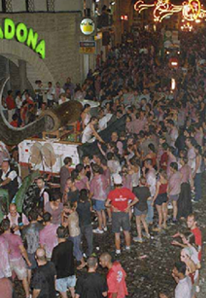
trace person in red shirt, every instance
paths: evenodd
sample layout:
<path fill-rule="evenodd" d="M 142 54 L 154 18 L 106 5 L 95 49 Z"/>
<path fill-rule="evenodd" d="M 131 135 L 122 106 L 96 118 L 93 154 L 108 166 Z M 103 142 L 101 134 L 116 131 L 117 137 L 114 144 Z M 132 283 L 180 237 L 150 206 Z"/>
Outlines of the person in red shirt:
<path fill-rule="evenodd" d="M 202 247 L 202 234 L 200 230 L 197 226 L 197 222 L 196 218 L 194 214 L 190 214 L 187 218 L 187 225 L 193 235 L 194 235 L 195 239 L 195 243 L 198 248 L 198 257 L 199 261 L 201 261 Z M 176 245 L 184 248 L 184 247 L 188 246 L 177 241 L 172 241 L 172 245 Z M 182 234 L 178 232 L 174 236 L 173 234 L 173 238 L 179 237 L 183 239 L 184 238 L 185 238 L 184 234 Z"/>
<path fill-rule="evenodd" d="M 11 120 L 10 125 L 12 125 L 14 127 L 18 127 L 18 115 L 15 113 L 12 117 L 12 122 Z"/>
<path fill-rule="evenodd" d="M 126 274 L 120 263 L 116 261 L 112 264 L 112 259 L 110 255 L 107 253 L 103 253 L 100 257 L 100 263 L 103 268 L 108 268 L 107 280 L 108 290 L 108 298 L 125 298 L 128 294 L 125 278 L 126 278 Z"/>
<path fill-rule="evenodd" d="M 163 154 L 162 154 L 160 159 L 159 166 L 160 168 L 166 171 L 167 169 L 168 157 L 167 148 L 168 150 L 168 145 L 166 142 L 162 144 Z"/>
<path fill-rule="evenodd" d="M 200 230 L 197 226 L 197 222 L 196 218 L 194 214 L 190 214 L 187 218 L 187 225 L 190 230 L 193 234 L 195 238 L 195 244 L 197 245 L 198 249 L 198 255 L 199 261 L 201 261 L 202 245 L 202 234 Z"/>
<path fill-rule="evenodd" d="M 122 187 L 122 177 L 118 174 L 114 174 L 113 176 L 115 189 L 109 192 L 107 200 L 105 204 L 106 207 L 111 207 L 112 213 L 112 230 L 115 234 L 115 238 L 116 254 L 120 254 L 121 253 L 120 244 L 120 228 L 124 229 L 123 230 L 126 244 L 126 251 L 130 251 L 131 238 L 130 233 L 130 227 L 129 212 L 130 208 L 134 205 L 139 201 L 133 193 L 128 189 L 124 187 Z"/>
<path fill-rule="evenodd" d="M 25 98 L 26 102 L 30 105 L 35 106 L 35 103 L 28 92 L 25 92 Z"/>
<path fill-rule="evenodd" d="M 8 111 L 8 122 L 10 123 L 12 121 L 12 117 L 15 112 L 16 104 L 15 106 L 15 101 L 12 95 L 12 90 L 9 90 L 7 94 L 8 94 L 7 98 L 6 99 L 6 103 Z"/>

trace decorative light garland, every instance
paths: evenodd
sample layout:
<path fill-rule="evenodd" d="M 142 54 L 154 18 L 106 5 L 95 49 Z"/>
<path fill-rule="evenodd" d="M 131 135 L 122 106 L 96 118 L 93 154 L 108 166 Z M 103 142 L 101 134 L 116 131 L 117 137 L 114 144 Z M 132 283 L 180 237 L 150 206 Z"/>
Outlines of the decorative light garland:
<path fill-rule="evenodd" d="M 146 4 L 143 0 L 139 0 L 135 3 L 134 8 L 135 10 L 140 13 L 144 10 L 146 10 L 150 8 L 154 8 L 153 13 L 155 23 L 156 22 L 160 22 L 165 18 L 176 13 L 182 12 L 182 19 L 185 21 L 200 23 L 200 19 L 205 19 L 206 17 L 206 10 L 204 10 L 203 6 L 200 2 L 199 0 L 188 0 L 183 2 L 182 5 L 175 5 L 170 2 L 170 0 L 158 0 L 152 4 Z"/>
<path fill-rule="evenodd" d="M 193 26 L 188 22 L 187 22 L 181 26 L 181 30 L 183 31 L 187 31 L 191 32 L 193 30 Z"/>
<path fill-rule="evenodd" d="M 182 6 L 179 6 L 171 4 L 169 0 L 158 0 L 158 1 L 155 6 L 153 13 L 155 23 L 156 22 L 160 22 L 165 18 L 173 14 L 181 11 L 182 10 Z"/>

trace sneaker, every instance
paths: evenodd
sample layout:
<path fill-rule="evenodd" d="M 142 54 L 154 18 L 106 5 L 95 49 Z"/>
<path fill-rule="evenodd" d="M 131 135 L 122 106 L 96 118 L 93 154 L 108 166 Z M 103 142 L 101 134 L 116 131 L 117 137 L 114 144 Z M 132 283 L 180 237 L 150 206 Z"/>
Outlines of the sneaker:
<path fill-rule="evenodd" d="M 168 204 L 168 209 L 171 210 L 169 209 L 173 209 L 173 207 L 171 203 Z"/>
<path fill-rule="evenodd" d="M 108 230 L 107 226 L 103 226 L 102 224 L 102 230 L 106 232 Z"/>
<path fill-rule="evenodd" d="M 145 234 L 145 236 L 144 234 L 145 238 L 150 239 L 151 235 L 150 237 L 150 234 Z"/>
<path fill-rule="evenodd" d="M 200 288 L 197 284 L 196 289 L 196 293 L 199 293 L 200 292 Z"/>
<path fill-rule="evenodd" d="M 131 248 L 129 247 L 125 247 L 125 252 L 130 253 L 131 252 Z"/>
<path fill-rule="evenodd" d="M 116 250 L 115 253 L 116 255 L 120 255 L 121 254 L 121 250 Z"/>
<path fill-rule="evenodd" d="M 192 199 L 192 201 L 191 199 L 192 203 L 196 203 L 200 201 L 201 200 Z"/>
<path fill-rule="evenodd" d="M 138 237 L 134 237 L 133 240 L 134 242 L 143 243 L 143 239 Z"/>
<path fill-rule="evenodd" d="M 99 229 L 99 228 L 96 229 L 95 230 L 94 228 L 93 233 L 99 234 L 103 234 L 104 232 L 104 231 Z"/>

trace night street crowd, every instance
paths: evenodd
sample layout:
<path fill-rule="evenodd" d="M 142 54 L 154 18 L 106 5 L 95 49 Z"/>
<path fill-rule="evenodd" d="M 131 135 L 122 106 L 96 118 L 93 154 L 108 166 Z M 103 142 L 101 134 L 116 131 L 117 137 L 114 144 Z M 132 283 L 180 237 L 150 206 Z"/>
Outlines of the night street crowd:
<path fill-rule="evenodd" d="M 19 214 L 14 199 L 20 183 L 17 171 L 13 170 L 10 164 L 10 156 L 5 145 L 0 144 L 1 179 L 0 188 L 8 190 L 10 203 L 9 212 L 1 222 L 0 251 L 0 297 L 5 298 L 13 297 L 15 290 L 12 281 L 17 277 L 22 283 L 26 298 L 54 298 L 59 293 L 60 297 L 67 298 L 67 290 L 72 298 L 124 298 L 129 294 L 127 288 L 127 274 L 120 262 L 122 252 L 131 253 L 131 243 L 144 248 L 144 242 L 149 241 L 151 231 L 158 234 L 166 231 L 181 221 L 187 223 L 188 233 L 184 234 L 177 230 L 172 245 L 180 247 L 179 259 L 175 260 L 172 275 L 177 283 L 173 297 L 178 298 L 195 298 L 201 290 L 200 285 L 202 246 L 202 236 L 194 209 L 195 203 L 203 199 L 202 178 L 206 163 L 206 48 L 206 36 L 202 33 L 180 32 L 180 45 L 179 66 L 172 69 L 167 54 L 159 56 L 161 33 L 141 30 L 135 35 L 124 35 L 122 44 L 110 49 L 105 62 L 100 55 L 97 60 L 97 67 L 94 71 L 90 70 L 83 86 L 75 85 L 69 77 L 63 87 L 58 83 L 49 82 L 47 88 L 43 88 L 41 81 L 37 80 L 34 99 L 27 89 L 22 95 L 19 91 L 14 97 L 10 90 L 4 100 L 4 111 L 10 124 L 15 127 L 24 126 L 33 121 L 46 109 L 70 100 L 84 99 L 93 100 L 100 103 L 97 116 L 90 115 L 91 108 L 89 104 L 84 105 L 78 125 L 83 145 L 95 137 L 99 153 L 83 155 L 79 164 L 71 171 L 72 161 L 69 152 L 60 171 L 60 191 L 50 190 L 43 176 L 35 180 L 39 190 L 36 207 L 27 214 Z M 97 257 L 93 241 L 97 233 L 100 240 L 102 234 L 111 234 L 109 224 L 114 235 L 115 252 L 112 248 Z M 125 116 L 125 130 L 111 131 L 109 143 L 103 139 L 100 132 L 110 127 L 117 121 L 121 121 Z M 98 267 L 106 268 L 104 276 L 98 272 Z M 176 87 L 171 90 L 171 79 L 175 79 Z M 131 233 L 131 222 L 135 222 L 135 230 Z M 170 298 L 164 293 L 159 293 L 160 298 Z M 113 260 L 113 254 L 120 261 Z"/>

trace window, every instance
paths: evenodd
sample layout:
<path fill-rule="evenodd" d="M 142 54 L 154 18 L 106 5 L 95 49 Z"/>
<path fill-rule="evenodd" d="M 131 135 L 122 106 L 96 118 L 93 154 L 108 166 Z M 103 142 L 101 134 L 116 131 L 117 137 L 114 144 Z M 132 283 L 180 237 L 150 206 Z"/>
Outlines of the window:
<path fill-rule="evenodd" d="M 34 12 L 35 10 L 34 0 L 26 0 L 26 11 L 29 12 Z"/>
<path fill-rule="evenodd" d="M 47 0 L 47 11 L 50 12 L 54 12 L 55 10 L 55 0 Z"/>
<path fill-rule="evenodd" d="M 2 0 L 2 9 L 4 13 L 11 12 L 12 12 L 12 0 Z"/>

